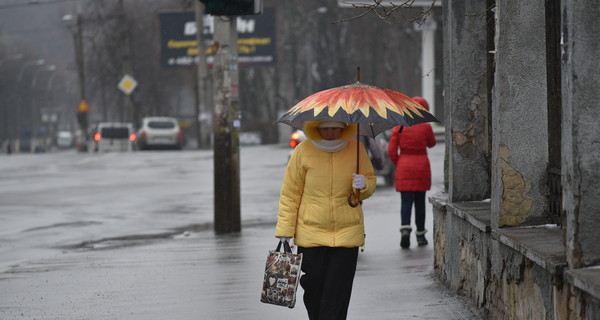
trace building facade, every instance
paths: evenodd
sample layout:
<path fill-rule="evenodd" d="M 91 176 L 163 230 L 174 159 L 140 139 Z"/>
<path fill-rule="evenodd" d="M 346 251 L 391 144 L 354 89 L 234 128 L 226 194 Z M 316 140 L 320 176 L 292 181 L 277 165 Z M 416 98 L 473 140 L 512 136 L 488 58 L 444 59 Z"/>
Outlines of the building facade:
<path fill-rule="evenodd" d="M 429 198 L 434 210 L 435 272 L 439 279 L 453 290 L 470 298 L 489 319 L 600 319 L 600 62 L 600 11 L 595 0 L 508 1 L 504 0 L 444 0 L 443 4 L 444 26 L 444 100 L 446 140 L 445 192 Z"/>

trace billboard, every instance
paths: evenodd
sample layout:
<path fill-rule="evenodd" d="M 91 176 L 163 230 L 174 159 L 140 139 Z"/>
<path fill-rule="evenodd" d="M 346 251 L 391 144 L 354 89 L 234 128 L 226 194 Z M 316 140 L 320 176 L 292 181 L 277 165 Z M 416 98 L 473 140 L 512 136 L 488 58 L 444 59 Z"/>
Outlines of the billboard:
<path fill-rule="evenodd" d="M 180 11 L 159 13 L 161 51 L 160 58 L 161 68 L 175 68 L 195 66 L 198 62 L 196 34 L 197 30 L 194 11 Z M 241 67 L 249 65 L 254 66 L 258 65 L 269 66 L 275 64 L 275 14 L 273 8 L 265 8 L 261 15 L 237 16 L 238 46 L 238 62 Z M 210 15 L 204 15 L 203 32 L 207 64 L 212 65 L 214 57 L 210 49 L 213 42 L 214 26 L 214 17 Z"/>

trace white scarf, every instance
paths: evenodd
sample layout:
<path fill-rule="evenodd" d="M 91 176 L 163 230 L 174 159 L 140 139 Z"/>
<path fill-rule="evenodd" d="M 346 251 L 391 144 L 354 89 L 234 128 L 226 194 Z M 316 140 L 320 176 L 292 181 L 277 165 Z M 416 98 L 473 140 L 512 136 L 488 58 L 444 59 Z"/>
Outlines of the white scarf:
<path fill-rule="evenodd" d="M 310 140 L 316 147 L 323 151 L 330 152 L 335 152 L 339 151 L 343 149 L 348 145 L 349 141 L 348 139 L 337 139 L 335 140 L 324 140 L 318 141 Z"/>

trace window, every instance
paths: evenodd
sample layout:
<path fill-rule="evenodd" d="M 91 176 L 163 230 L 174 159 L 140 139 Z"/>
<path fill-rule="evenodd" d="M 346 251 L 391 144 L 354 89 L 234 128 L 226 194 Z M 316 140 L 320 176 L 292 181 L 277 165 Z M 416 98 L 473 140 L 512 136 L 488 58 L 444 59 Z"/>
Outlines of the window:
<path fill-rule="evenodd" d="M 175 124 L 173 122 L 167 121 L 152 121 L 148 123 L 148 127 L 154 129 L 171 129 L 175 128 Z"/>
<path fill-rule="evenodd" d="M 126 127 L 108 127 L 106 128 L 102 128 L 100 134 L 101 132 L 101 137 L 105 139 L 129 139 L 129 129 Z"/>

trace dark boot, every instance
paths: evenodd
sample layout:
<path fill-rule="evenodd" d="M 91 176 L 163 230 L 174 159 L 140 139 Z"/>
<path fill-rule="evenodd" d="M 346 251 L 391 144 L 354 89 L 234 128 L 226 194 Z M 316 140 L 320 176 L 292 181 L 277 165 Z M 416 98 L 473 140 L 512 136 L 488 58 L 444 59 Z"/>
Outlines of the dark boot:
<path fill-rule="evenodd" d="M 428 244 L 428 242 L 426 238 L 425 237 L 425 233 L 428 231 L 426 230 L 422 231 L 416 231 L 416 236 L 417 242 L 419 246 L 424 246 Z"/>
<path fill-rule="evenodd" d="M 405 249 L 410 247 L 410 234 L 412 230 L 412 227 L 410 226 L 401 226 L 400 230 L 401 234 L 401 239 L 400 246 Z"/>

